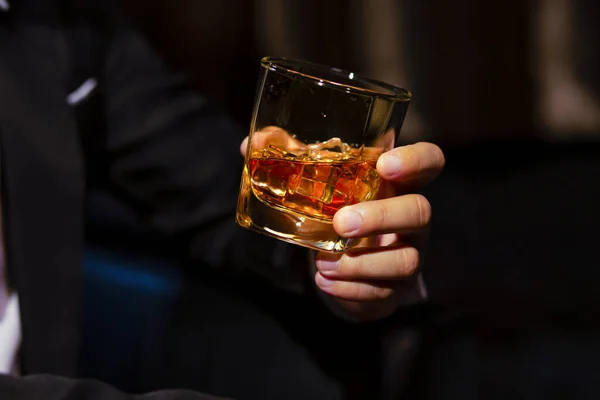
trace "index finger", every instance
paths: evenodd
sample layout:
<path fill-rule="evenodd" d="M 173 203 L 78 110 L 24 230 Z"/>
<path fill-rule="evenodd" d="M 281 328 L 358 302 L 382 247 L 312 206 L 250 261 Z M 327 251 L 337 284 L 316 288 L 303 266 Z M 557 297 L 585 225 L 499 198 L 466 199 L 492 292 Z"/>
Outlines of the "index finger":
<path fill-rule="evenodd" d="M 426 198 L 418 194 L 410 194 L 381 200 L 367 201 L 342 208 L 334 215 L 333 226 L 336 232 L 345 238 L 358 238 L 396 232 L 408 233 L 418 231 L 428 226 L 431 219 L 431 205 Z"/>
<path fill-rule="evenodd" d="M 439 175 L 443 169 L 445 164 L 445 158 L 441 149 L 435 144 L 424 142 L 420 142 L 415 144 L 395 148 L 385 153 L 378 159 L 377 166 L 377 170 L 380 176 L 386 180 L 403 184 L 418 185 L 423 185 L 428 183 Z"/>

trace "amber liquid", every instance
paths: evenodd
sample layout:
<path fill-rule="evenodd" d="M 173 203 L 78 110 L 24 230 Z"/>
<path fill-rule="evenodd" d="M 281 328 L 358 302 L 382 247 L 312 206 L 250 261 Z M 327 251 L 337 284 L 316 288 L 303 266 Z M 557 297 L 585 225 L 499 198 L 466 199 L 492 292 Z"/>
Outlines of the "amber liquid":
<path fill-rule="evenodd" d="M 333 230 L 332 222 L 334 214 L 342 207 L 369 200 L 375 196 L 381 180 L 375 169 L 377 159 L 382 152 L 377 149 L 351 149 L 346 144 L 334 148 L 312 149 L 309 153 L 294 155 L 274 146 L 270 146 L 266 149 L 252 151 L 243 173 L 242 182 L 242 191 L 238 208 L 237 221 L 243 226 L 248 227 L 281 239 L 316 249 L 330 251 L 342 251 L 348 243 Z"/>

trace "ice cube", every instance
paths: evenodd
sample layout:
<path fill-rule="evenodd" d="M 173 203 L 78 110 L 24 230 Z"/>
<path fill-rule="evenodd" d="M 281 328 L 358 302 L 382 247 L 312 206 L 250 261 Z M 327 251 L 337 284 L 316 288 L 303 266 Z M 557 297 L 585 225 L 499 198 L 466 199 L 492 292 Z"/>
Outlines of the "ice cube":
<path fill-rule="evenodd" d="M 262 169 L 263 168 L 258 168 L 253 171 L 252 176 L 252 183 L 257 186 L 264 188 L 267 188 L 268 184 L 268 170 Z"/>
<path fill-rule="evenodd" d="M 268 190 L 275 195 L 279 197 L 283 197 L 286 195 L 287 191 L 288 180 L 282 178 L 278 176 L 269 176 L 268 181 Z"/>
<path fill-rule="evenodd" d="M 354 189 L 355 181 L 354 179 L 349 179 L 346 177 L 342 177 L 336 182 L 335 191 L 335 195 L 341 197 L 346 203 L 351 197 Z"/>
<path fill-rule="evenodd" d="M 343 151 L 344 144 L 341 139 L 336 137 L 337 138 L 332 138 L 326 141 L 308 146 L 309 147 L 309 151 L 312 150 L 328 150 L 340 152 L 344 152 Z"/>
<path fill-rule="evenodd" d="M 380 177 L 378 174 L 376 169 L 371 166 L 368 162 L 363 162 L 358 166 L 357 173 L 357 181 L 359 180 L 366 184 L 373 184 L 379 181 Z"/>
<path fill-rule="evenodd" d="M 272 162 L 268 172 L 268 187 L 270 191 L 274 194 L 279 197 L 283 197 L 287 193 L 288 187 L 288 182 L 289 178 L 294 172 L 295 167 L 294 164 L 287 161 L 278 161 L 280 160 Z"/>
<path fill-rule="evenodd" d="M 263 157 L 278 158 L 293 158 L 296 156 L 295 155 L 284 150 L 278 147 L 273 145 L 269 145 L 267 148 L 263 149 Z"/>
<path fill-rule="evenodd" d="M 286 195 L 289 176 L 293 173 L 293 164 L 283 161 L 264 160 L 260 162 L 255 160 L 252 170 L 252 184 L 265 190 L 278 197 L 282 197 Z"/>
<path fill-rule="evenodd" d="M 362 147 L 358 150 L 345 143 L 339 138 L 336 137 L 320 143 L 309 145 L 307 153 L 309 159 L 315 161 L 334 161 L 356 159 L 362 151 Z"/>
<path fill-rule="evenodd" d="M 378 190 L 381 179 L 375 168 L 371 166 L 366 161 L 365 163 L 360 164 L 357 171 L 357 175 L 353 192 L 353 196 L 356 202 L 360 202 L 372 199 Z"/>
<path fill-rule="evenodd" d="M 346 160 L 356 160 L 361 158 L 363 154 L 364 149 L 365 149 L 364 145 L 363 145 L 358 148 L 354 148 L 349 145 L 345 143 L 344 142 L 344 146 L 343 151 L 344 149 L 344 155 L 343 159 Z"/>
<path fill-rule="evenodd" d="M 308 155 L 310 159 L 318 161 L 331 161 L 340 160 L 343 156 L 343 147 L 344 143 L 338 138 L 332 138 L 326 141 L 308 146 Z"/>
<path fill-rule="evenodd" d="M 291 193 L 298 194 L 328 204 L 332 201 L 336 183 L 342 172 L 338 167 L 327 165 L 304 165 L 297 174 L 291 175 L 288 185 L 288 189 Z"/>
<path fill-rule="evenodd" d="M 302 212 L 315 217 L 316 214 L 321 214 L 323 210 L 323 203 L 315 200 L 308 197 L 292 193 L 288 192 L 282 202 L 288 208 Z"/>

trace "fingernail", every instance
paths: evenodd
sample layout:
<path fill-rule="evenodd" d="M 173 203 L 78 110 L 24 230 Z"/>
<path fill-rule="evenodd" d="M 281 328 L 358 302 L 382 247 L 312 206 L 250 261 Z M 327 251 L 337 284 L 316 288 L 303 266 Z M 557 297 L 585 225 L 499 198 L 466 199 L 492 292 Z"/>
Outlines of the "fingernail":
<path fill-rule="evenodd" d="M 399 173 L 402 166 L 402 161 L 399 157 L 389 154 L 381 156 L 381 163 L 380 168 L 384 175 L 389 176 L 394 176 Z"/>
<path fill-rule="evenodd" d="M 316 263 L 317 269 L 320 271 L 332 271 L 338 268 L 338 260 L 330 259 L 325 259 L 317 258 Z"/>
<path fill-rule="evenodd" d="M 345 235 L 351 234 L 359 229 L 363 223 L 363 219 L 361 214 L 355 211 L 349 210 L 341 210 L 339 213 L 338 220 L 340 221 L 342 233 Z"/>
<path fill-rule="evenodd" d="M 317 274 L 316 278 L 316 282 L 318 286 L 323 287 L 331 287 L 334 283 L 335 282 L 331 280 L 326 278 L 320 274 Z"/>

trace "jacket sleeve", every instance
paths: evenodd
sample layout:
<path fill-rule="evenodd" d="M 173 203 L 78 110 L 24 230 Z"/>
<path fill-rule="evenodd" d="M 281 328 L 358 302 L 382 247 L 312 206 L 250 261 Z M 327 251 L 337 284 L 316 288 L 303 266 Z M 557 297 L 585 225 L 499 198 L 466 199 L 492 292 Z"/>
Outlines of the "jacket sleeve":
<path fill-rule="evenodd" d="M 211 267 L 237 273 L 254 272 L 289 291 L 300 292 L 307 288 L 308 268 L 305 250 L 241 228 L 235 222 L 235 212 L 243 163 L 238 147 L 247 133 L 219 111 L 211 107 L 205 98 L 189 86 L 185 78 L 169 70 L 142 35 L 130 28 L 125 27 L 116 31 L 107 47 L 104 84 L 106 104 L 107 125 L 106 146 L 111 187 L 131 204 L 147 222 L 184 248 L 185 253 L 193 259 Z M 206 60 L 214 63 L 214 68 L 220 68 L 216 60 Z"/>
<path fill-rule="evenodd" d="M 70 399 L 93 400 L 218 400 L 218 398 L 189 391 L 169 390 L 156 392 L 143 395 L 127 395 L 106 384 L 91 380 L 74 380 L 47 375 L 39 375 L 21 378 L 0 375 L 0 391 L 2 398 L 14 400 L 66 400 Z"/>

